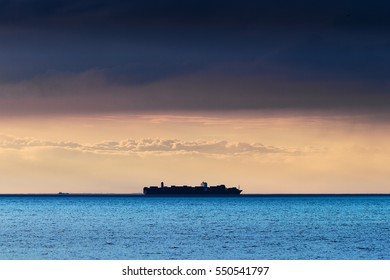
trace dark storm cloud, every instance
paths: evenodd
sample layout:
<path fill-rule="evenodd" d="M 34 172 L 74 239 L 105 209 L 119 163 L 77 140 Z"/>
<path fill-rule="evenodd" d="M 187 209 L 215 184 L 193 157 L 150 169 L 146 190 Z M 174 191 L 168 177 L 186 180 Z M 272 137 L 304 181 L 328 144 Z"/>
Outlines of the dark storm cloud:
<path fill-rule="evenodd" d="M 116 1 L 88 0 L 84 1 L 14 0 L 0 2 L 0 92 L 2 113 L 9 111 L 42 112 L 50 108 L 49 112 L 85 112 L 151 110 L 235 110 L 240 109 L 337 110 L 366 112 L 388 111 L 390 106 L 390 29 L 389 4 L 384 1 L 268 1 L 249 0 L 239 1 L 180 1 L 176 0 L 132 1 Z"/>
<path fill-rule="evenodd" d="M 142 1 L 136 0 L 85 0 L 81 1 L 69 0 L 11 0 L 7 1 L 0 1 L 1 13 L 0 11 L 1 22 L 12 24 L 43 24 L 49 22 L 70 26 L 75 25 L 117 25 L 121 24 L 129 26 L 147 24 L 196 24 L 264 25 L 305 24 L 336 25 L 379 26 L 389 25 L 390 21 L 388 14 L 389 4 L 384 1 L 358 1 L 344 0 L 314 1 L 300 0 L 294 1 L 278 0 L 270 1 L 248 0 L 237 1 L 207 0 L 188 1 L 174 0 L 146 0 Z"/>

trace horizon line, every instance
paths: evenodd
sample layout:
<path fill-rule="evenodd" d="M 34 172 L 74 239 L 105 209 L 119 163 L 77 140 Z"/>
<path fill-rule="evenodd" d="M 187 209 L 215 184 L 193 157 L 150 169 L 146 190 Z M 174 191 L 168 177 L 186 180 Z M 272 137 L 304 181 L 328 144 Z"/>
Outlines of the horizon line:
<path fill-rule="evenodd" d="M 165 197 L 160 195 L 154 196 L 149 196 L 142 193 L 65 193 L 59 192 L 61 193 L 0 193 L 0 197 L 14 196 L 27 197 L 65 197 L 141 197 Z M 312 196 L 310 197 L 319 196 L 390 196 L 390 193 L 250 193 L 246 194 L 242 194 L 236 195 L 234 197 L 246 196 L 247 197 L 251 196 L 254 197 L 300 197 L 298 196 L 305 197 Z M 190 197 L 194 195 L 166 195 L 164 196 L 181 197 Z M 206 196 L 196 196 L 199 197 L 208 197 Z M 231 195 L 227 197 L 232 197 Z"/>

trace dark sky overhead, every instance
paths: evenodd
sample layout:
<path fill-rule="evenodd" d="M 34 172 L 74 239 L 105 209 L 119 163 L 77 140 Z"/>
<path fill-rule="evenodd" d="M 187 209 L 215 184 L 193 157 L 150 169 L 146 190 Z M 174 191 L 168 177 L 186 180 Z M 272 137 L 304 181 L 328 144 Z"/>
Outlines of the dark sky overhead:
<path fill-rule="evenodd" d="M 84 1 L 15 0 L 0 2 L 0 114 L 77 113 L 127 113 L 146 110 L 263 110 L 320 111 L 373 114 L 390 112 L 390 4 L 383 1 L 261 1 L 250 0 L 238 1 L 175 1 L 171 0 L 127 1 L 112 1 L 92 0 Z"/>

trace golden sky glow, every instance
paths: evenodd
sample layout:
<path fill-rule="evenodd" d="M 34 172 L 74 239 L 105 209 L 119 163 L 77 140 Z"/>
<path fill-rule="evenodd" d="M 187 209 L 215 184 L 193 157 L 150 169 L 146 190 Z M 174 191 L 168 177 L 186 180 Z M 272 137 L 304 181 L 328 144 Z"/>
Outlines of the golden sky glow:
<path fill-rule="evenodd" d="M 204 180 L 212 184 L 240 185 L 245 193 L 389 193 L 390 153 L 388 146 L 390 134 L 388 125 L 354 117 L 295 116 L 291 115 L 227 114 L 221 115 L 201 114 L 191 115 L 179 113 L 168 115 L 154 113 L 141 115 L 81 116 L 65 117 L 3 118 L 0 123 L 0 184 L 2 193 L 54 193 L 58 192 L 127 193 L 140 193 L 143 186 L 160 183 L 196 185 Z"/>

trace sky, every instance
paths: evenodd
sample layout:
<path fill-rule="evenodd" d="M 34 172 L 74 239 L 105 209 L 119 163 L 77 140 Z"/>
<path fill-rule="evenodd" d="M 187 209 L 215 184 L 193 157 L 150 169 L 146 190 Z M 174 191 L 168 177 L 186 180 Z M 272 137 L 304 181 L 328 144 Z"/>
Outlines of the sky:
<path fill-rule="evenodd" d="M 63 0 L 0 0 L 0 193 L 54 193 L 58 192 L 97 193 L 139 193 L 144 186 L 160 184 L 197 185 L 202 181 L 241 187 L 245 193 L 390 193 L 390 164 L 390 19 L 387 12 L 390 4 L 383 1 L 293 1 L 277 0 L 209 1 L 147 0 L 141 1 Z"/>

